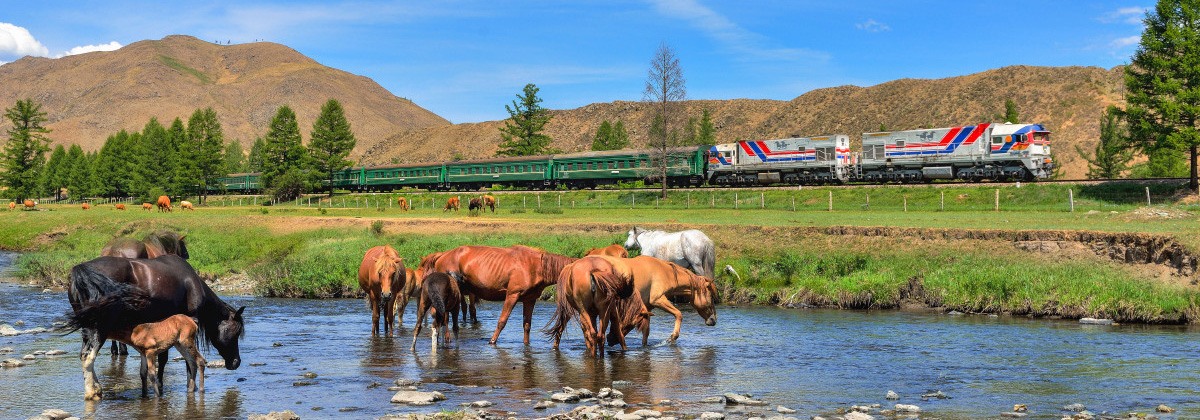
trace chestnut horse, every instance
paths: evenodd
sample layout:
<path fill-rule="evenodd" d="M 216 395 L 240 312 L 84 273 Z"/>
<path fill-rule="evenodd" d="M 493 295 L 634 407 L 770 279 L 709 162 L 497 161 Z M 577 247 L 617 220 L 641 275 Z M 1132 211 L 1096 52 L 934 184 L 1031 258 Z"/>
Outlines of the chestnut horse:
<path fill-rule="evenodd" d="M 126 208 L 124 204 L 116 204 L 115 206 L 115 210 L 119 210 L 122 211 L 126 210 Z"/>
<path fill-rule="evenodd" d="M 445 252 L 433 261 L 423 261 L 421 268 L 422 273 L 444 272 L 463 283 L 461 290 L 463 296 L 472 295 L 472 305 L 475 298 L 493 301 L 503 301 L 503 307 L 489 344 L 495 344 L 517 302 L 523 303 L 523 316 L 524 344 L 528 345 L 534 304 L 546 287 L 554 284 L 563 267 L 575 259 L 520 245 L 507 248 L 484 246 L 461 246 Z"/>
<path fill-rule="evenodd" d="M 158 197 L 156 204 L 160 212 L 171 212 L 172 208 L 171 203 L 169 197 L 165 195 Z"/>
<path fill-rule="evenodd" d="M 447 200 L 447 202 L 444 207 L 443 212 L 450 211 L 448 210 L 458 211 L 460 206 L 460 199 L 457 197 L 452 197 Z"/>
<path fill-rule="evenodd" d="M 199 351 L 199 326 L 191 317 L 181 314 L 176 314 L 162 320 L 109 331 L 105 338 L 119 341 L 133 347 L 143 355 L 140 372 L 143 396 L 147 395 L 147 382 L 148 378 L 158 396 L 163 396 L 163 384 L 157 372 L 164 368 L 163 364 L 158 363 L 160 354 L 165 354 L 172 347 L 176 348 L 185 360 L 188 377 L 187 393 L 204 392 L 204 372 L 206 361 Z M 98 329 L 104 321 L 101 313 L 119 311 L 123 310 L 118 306 L 129 306 L 135 299 L 124 299 L 106 298 L 91 304 L 86 304 L 78 311 L 68 315 L 69 319 L 66 327 L 68 333 L 83 328 Z"/>
<path fill-rule="evenodd" d="M 592 248 L 585 252 L 584 256 L 601 255 L 610 256 L 620 258 L 628 258 L 628 251 L 621 245 L 616 244 L 601 248 Z"/>
<path fill-rule="evenodd" d="M 81 207 L 82 209 L 83 210 L 90 210 L 91 207 L 89 203 L 82 203 Z"/>
<path fill-rule="evenodd" d="M 482 197 L 483 201 L 483 206 L 489 207 L 494 214 L 497 201 L 495 197 L 491 195 L 486 195 Z"/>
<path fill-rule="evenodd" d="M 397 201 L 398 208 L 403 211 L 407 211 L 410 210 L 410 205 L 406 197 L 399 197 Z"/>
<path fill-rule="evenodd" d="M 359 285 L 366 294 L 368 305 L 372 312 L 372 335 L 378 335 L 379 327 L 380 311 L 384 316 L 384 331 L 387 336 L 392 336 L 395 315 L 394 310 L 395 300 L 404 287 L 406 273 L 402 259 L 395 250 L 388 245 L 372 247 L 366 253 L 360 266 L 358 277 Z"/>
<path fill-rule="evenodd" d="M 674 329 L 668 341 L 674 342 L 678 338 L 682 320 L 682 313 L 669 301 L 673 297 L 686 297 L 708 326 L 715 326 L 717 319 L 715 307 L 716 289 L 712 279 L 697 275 L 691 271 L 678 265 L 647 256 L 638 256 L 633 258 L 619 260 L 631 271 L 637 289 L 647 307 L 654 307 L 664 310 L 675 317 Z M 649 328 L 648 323 L 639 327 L 643 335 L 643 346 L 648 343 Z M 608 343 L 616 343 L 617 337 L 610 331 Z M 623 326 L 619 334 L 626 335 L 631 327 Z"/>
<path fill-rule="evenodd" d="M 181 209 L 188 210 L 193 210 L 194 212 L 194 208 L 192 203 L 188 201 L 181 201 L 180 205 Z"/>
<path fill-rule="evenodd" d="M 403 325 L 403 315 L 410 298 L 416 297 L 419 300 L 421 278 L 418 271 L 405 267 L 405 276 L 404 285 L 397 299 L 395 299 L 395 312 L 397 315 L 399 327 Z"/>
<path fill-rule="evenodd" d="M 582 328 L 589 355 L 603 356 L 604 338 L 603 333 L 612 321 L 614 329 L 645 324 L 650 315 L 635 287 L 628 268 L 620 260 L 605 256 L 589 256 L 569 264 L 560 272 L 557 285 L 556 310 L 551 322 L 543 331 L 553 338 L 556 350 L 570 318 L 575 318 Z M 622 335 L 619 342 L 623 350 L 628 349 Z"/>
<path fill-rule="evenodd" d="M 148 211 L 152 210 L 153 206 L 149 203 L 142 203 L 142 206 L 143 210 Z"/>
<path fill-rule="evenodd" d="M 37 203 L 35 201 L 31 200 L 25 200 L 23 203 L 26 210 L 30 210 L 34 208 L 35 207 Z"/>
<path fill-rule="evenodd" d="M 8 208 L 10 211 L 15 210 L 16 206 L 16 202 L 10 202 L 8 206 Z"/>
<path fill-rule="evenodd" d="M 421 282 L 416 320 L 412 344 L 409 350 L 415 350 L 415 345 L 427 312 L 432 309 L 433 324 L 431 333 L 432 351 L 436 352 L 440 335 L 444 335 L 444 345 L 449 346 L 451 342 L 450 330 L 446 328 L 448 321 L 452 320 L 454 335 L 457 339 L 458 331 L 458 302 L 461 298 L 458 282 L 445 273 L 439 272 L 431 272 Z"/>

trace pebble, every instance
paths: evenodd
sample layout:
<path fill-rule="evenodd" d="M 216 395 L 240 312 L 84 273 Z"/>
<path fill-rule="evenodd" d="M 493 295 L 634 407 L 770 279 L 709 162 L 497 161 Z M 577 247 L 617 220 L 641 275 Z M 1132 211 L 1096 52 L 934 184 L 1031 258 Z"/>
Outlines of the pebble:
<path fill-rule="evenodd" d="M 314 381 L 303 380 L 301 381 L 296 381 L 291 384 L 295 387 L 302 386 L 309 386 L 318 384 L 318 382 Z"/>
<path fill-rule="evenodd" d="M 642 420 L 642 417 L 634 414 L 626 413 L 620 413 L 612 417 L 616 420 Z"/>
<path fill-rule="evenodd" d="M 460 405 L 469 407 L 474 408 L 483 408 L 492 406 L 495 403 L 485 400 L 481 400 L 479 401 L 475 401 L 473 402 L 460 404 Z"/>
<path fill-rule="evenodd" d="M 267 363 L 260 362 L 256 362 L 254 363 L 249 363 L 249 366 L 256 367 L 261 366 L 265 366 L 266 364 Z"/>
<path fill-rule="evenodd" d="M 206 365 L 207 368 L 224 368 L 225 366 L 225 361 L 222 359 L 217 360 L 209 361 Z"/>
<path fill-rule="evenodd" d="M 1028 416 L 1028 414 L 1026 413 L 1012 412 L 1002 412 L 1000 417 L 1009 418 L 1023 418 Z"/>
<path fill-rule="evenodd" d="M 15 352 L 15 350 L 10 347 L 2 347 L 4 348 L 0 348 L 0 354 L 6 354 Z"/>
<path fill-rule="evenodd" d="M 899 394 L 891 390 L 888 390 L 886 396 L 884 397 L 888 400 L 899 400 L 900 398 Z"/>
<path fill-rule="evenodd" d="M 394 382 L 395 385 L 400 386 L 417 386 L 421 384 L 421 381 L 417 380 L 407 379 L 396 379 Z"/>
<path fill-rule="evenodd" d="M 1168 406 L 1160 404 L 1156 408 L 1156 412 L 1161 413 L 1172 413 L 1176 410 Z"/>
<path fill-rule="evenodd" d="M 661 412 L 654 410 L 645 409 L 641 409 L 633 412 L 632 414 L 642 417 L 656 418 L 662 416 Z"/>
<path fill-rule="evenodd" d="M 17 359 L 13 359 L 9 358 L 11 359 L 6 359 L 0 362 L 0 368 L 12 368 L 25 366 L 25 363 Z"/>
<path fill-rule="evenodd" d="M 782 406 L 776 406 L 776 411 L 782 414 L 791 414 L 796 413 L 796 410 L 792 409 Z"/>
<path fill-rule="evenodd" d="M 1080 319 L 1079 322 L 1080 324 L 1091 325 L 1113 325 L 1114 321 L 1111 319 L 1106 319 L 1090 318 L 1086 317 Z"/>
<path fill-rule="evenodd" d="M 1063 410 L 1073 412 L 1081 412 L 1085 410 L 1086 408 L 1083 404 L 1075 403 L 1076 404 L 1072 404 L 1062 407 Z"/>
<path fill-rule="evenodd" d="M 557 402 L 562 402 L 569 403 L 578 402 L 580 399 L 578 395 L 570 393 L 561 392 L 559 393 L 555 393 L 550 396 L 550 400 Z"/>
<path fill-rule="evenodd" d="M 701 400 L 699 401 L 702 403 L 724 403 L 725 401 L 724 397 L 719 396 L 715 396 L 713 397 L 708 397 Z"/>
<path fill-rule="evenodd" d="M 249 416 L 249 420 L 299 420 L 300 418 L 297 414 L 290 410 L 286 410 L 281 412 L 270 412 L 267 414 L 253 414 Z"/>
<path fill-rule="evenodd" d="M 14 326 L 24 326 L 26 322 L 18 320 L 13 323 Z"/>
<path fill-rule="evenodd" d="M 715 412 L 702 412 L 698 419 L 705 420 L 722 420 L 726 417 L 724 414 Z"/>
<path fill-rule="evenodd" d="M 554 402 L 550 401 L 539 401 L 533 408 L 537 410 L 542 410 L 550 408 L 555 406 L 556 404 Z"/>
<path fill-rule="evenodd" d="M 622 408 L 627 406 L 627 403 L 623 399 L 615 399 L 601 403 L 605 406 L 609 407 Z"/>
<path fill-rule="evenodd" d="M 615 380 L 617 381 L 613 381 L 611 386 L 614 388 L 625 388 L 630 387 L 633 385 L 631 381 L 621 380 Z"/>
<path fill-rule="evenodd" d="M 360 407 L 345 407 L 343 408 L 338 409 L 339 412 L 353 412 L 358 411 L 363 409 Z"/>
<path fill-rule="evenodd" d="M 922 410 L 918 406 L 914 405 L 900 404 L 894 404 L 894 410 L 898 412 L 913 413 L 919 412 Z"/>
<path fill-rule="evenodd" d="M 34 351 L 32 354 L 36 356 L 38 356 L 45 355 L 46 353 L 45 351 L 39 350 L 38 351 Z"/>
<path fill-rule="evenodd" d="M 47 409 L 40 414 L 55 420 L 61 420 L 70 417 L 69 413 L 63 410 L 59 409 Z"/>
<path fill-rule="evenodd" d="M 315 373 L 311 372 L 307 372 L 302 375 L 305 378 L 310 379 L 314 379 L 318 377 L 319 376 Z"/>
<path fill-rule="evenodd" d="M 371 383 L 367 385 L 367 389 L 373 389 L 381 386 L 384 384 L 377 382 L 371 382 Z"/>
<path fill-rule="evenodd" d="M 446 397 L 442 393 L 434 391 L 432 392 L 408 391 L 399 391 L 389 400 L 394 403 L 403 403 L 411 405 L 429 405 L 436 401 L 444 400 Z"/>
<path fill-rule="evenodd" d="M 847 414 L 843 415 L 843 419 L 848 420 L 874 420 L 874 417 L 868 414 L 862 412 L 854 411 L 846 413 Z"/>
<path fill-rule="evenodd" d="M 23 356 L 22 359 L 27 360 L 33 360 L 37 357 L 32 354 L 27 354 Z"/>
<path fill-rule="evenodd" d="M 939 390 L 934 393 L 926 394 L 921 395 L 922 398 L 930 398 L 944 399 L 948 399 L 952 398 L 948 395 Z"/>
<path fill-rule="evenodd" d="M 737 394 L 730 392 L 724 393 L 725 403 L 728 405 L 766 405 L 766 403 L 760 400 L 756 400 L 746 395 Z"/>

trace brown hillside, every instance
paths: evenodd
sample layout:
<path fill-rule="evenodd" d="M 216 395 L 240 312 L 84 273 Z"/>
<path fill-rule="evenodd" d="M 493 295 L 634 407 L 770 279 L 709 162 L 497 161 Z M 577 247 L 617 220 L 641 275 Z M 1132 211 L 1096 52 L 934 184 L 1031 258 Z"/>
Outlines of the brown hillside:
<path fill-rule="evenodd" d="M 1120 67 L 1109 70 L 1092 67 L 1046 67 L 1012 66 L 971 75 L 934 80 L 902 79 L 870 87 L 843 86 L 812 91 L 790 101 L 760 100 L 698 100 L 685 103 L 689 114 L 698 116 L 702 109 L 709 109 L 716 123 L 719 142 L 747 139 L 779 138 L 787 136 L 847 133 L 856 144 L 863 132 L 878 131 L 881 123 L 891 130 L 913 129 L 926 124 L 941 127 L 999 121 L 994 116 L 1003 113 L 1005 99 L 1013 99 L 1017 104 L 1022 122 L 1041 122 L 1055 132 L 1053 138 L 1057 157 L 1067 177 L 1082 177 L 1086 172 L 1086 164 L 1073 149 L 1075 144 L 1093 148 L 1099 133 L 1099 116 L 1106 105 L 1123 101 L 1122 71 Z M 497 149 L 502 121 L 425 128 L 399 133 L 369 150 L 363 158 L 363 163 L 412 162 L 449 159 L 457 154 L 469 159 L 491 156 Z M 574 110 L 555 110 L 546 131 L 555 140 L 553 146 L 568 151 L 583 150 L 590 145 L 592 133 L 602 120 L 624 120 L 635 144 L 645 144 L 649 113 L 646 104 L 635 102 L 594 103 Z"/>
<path fill-rule="evenodd" d="M 80 144 L 86 150 L 99 149 L 107 136 L 123 129 L 139 132 L 152 115 L 168 126 L 176 116 L 186 120 L 196 108 L 213 107 L 217 112 L 227 140 L 235 138 L 247 146 L 258 136 L 262 136 L 279 106 L 287 104 L 296 112 L 305 141 L 324 101 L 334 97 L 342 103 L 358 140 L 354 157 L 394 133 L 424 127 L 450 125 L 445 119 L 387 91 L 369 78 L 326 67 L 286 46 L 265 42 L 235 45 L 218 45 L 187 36 L 169 36 L 161 40 L 136 42 L 113 52 L 95 52 L 56 59 L 28 57 L 0 66 L 0 103 L 7 107 L 19 99 L 31 98 L 40 103 L 48 118 L 54 142 L 64 144 Z"/>

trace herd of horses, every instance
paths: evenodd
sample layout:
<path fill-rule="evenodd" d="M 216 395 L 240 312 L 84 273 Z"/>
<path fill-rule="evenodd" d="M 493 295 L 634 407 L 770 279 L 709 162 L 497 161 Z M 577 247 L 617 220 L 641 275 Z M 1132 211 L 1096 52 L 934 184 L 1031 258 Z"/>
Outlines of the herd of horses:
<path fill-rule="evenodd" d="M 468 203 L 468 211 L 482 210 L 486 207 L 490 209 L 494 214 L 497 203 L 497 199 L 491 195 L 483 195 L 485 196 L 471 198 Z M 449 211 L 460 211 L 460 197 L 450 197 L 443 208 L 443 213 Z M 408 204 L 406 198 L 399 198 L 401 209 L 407 209 Z"/>
<path fill-rule="evenodd" d="M 146 203 L 142 203 L 141 206 L 144 211 L 151 211 L 157 206 L 160 212 L 170 212 L 174 209 L 168 196 L 160 196 L 156 204 Z M 36 206 L 38 202 L 31 200 L 25 200 L 23 204 L 26 210 L 33 210 Z M 185 200 L 180 202 L 180 207 L 185 210 L 195 210 L 194 205 L 190 202 Z M 127 209 L 126 205 L 121 203 L 117 203 L 113 205 L 113 210 L 123 211 Z M 89 210 L 93 207 L 88 201 L 80 204 L 82 210 Z M 8 205 L 9 210 L 15 210 L 17 206 L 17 202 L 10 202 Z"/>
<path fill-rule="evenodd" d="M 432 317 L 431 341 L 434 352 L 440 343 L 449 347 L 457 337 L 459 316 L 477 322 L 476 305 L 479 299 L 504 302 L 489 344 L 495 344 L 517 303 L 522 303 L 523 343 L 529 345 L 534 305 L 547 287 L 556 287 L 556 311 L 543 330 L 557 348 L 572 318 L 580 325 L 589 355 L 602 356 L 605 343 L 625 347 L 625 336 L 635 328 L 642 332 L 643 346 L 648 343 L 650 310 L 656 307 L 676 317 L 670 341 L 678 339 L 683 315 L 671 301 L 689 302 L 709 327 L 716 324 L 716 289 L 712 279 L 714 259 L 712 241 L 697 230 L 671 233 L 633 228 L 625 244 L 592 249 L 579 259 L 520 245 L 505 247 L 466 245 L 424 256 L 415 269 L 407 267 L 397 252 L 386 244 L 369 249 L 364 256 L 357 276 L 372 313 L 372 336 L 382 334 L 393 336 L 397 314 L 401 321 L 408 300 L 415 297 L 418 305 L 412 345 L 413 351 L 428 314 Z M 160 229 L 142 238 L 116 237 L 103 247 L 99 257 L 71 268 L 68 297 L 72 310 L 67 316 L 66 332 L 81 331 L 83 344 L 80 353 L 84 377 L 84 399 L 100 400 L 102 393 L 93 365 L 106 340 L 113 340 L 113 354 L 128 353 L 118 342 L 133 347 L 143 355 L 140 368 L 143 397 L 152 387 L 156 395 L 162 396 L 162 380 L 169 347 L 178 348 L 187 363 L 188 392 L 203 391 L 205 360 L 198 348 L 203 343 L 215 348 L 230 371 L 241 366 L 239 342 L 245 331 L 243 308 L 235 308 L 221 300 L 189 264 L 186 236 Z M 627 249 L 640 249 L 643 254 L 629 259 Z"/>

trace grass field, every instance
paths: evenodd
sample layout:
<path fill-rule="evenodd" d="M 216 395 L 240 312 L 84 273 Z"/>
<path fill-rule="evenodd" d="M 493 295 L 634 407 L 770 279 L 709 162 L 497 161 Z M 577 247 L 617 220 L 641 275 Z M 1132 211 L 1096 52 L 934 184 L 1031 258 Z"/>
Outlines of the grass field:
<path fill-rule="evenodd" d="M 1137 322 L 1200 322 L 1200 291 L 1184 281 L 1139 265 L 1121 264 L 1085 252 L 1065 256 L 1018 250 L 1010 241 L 819 234 L 796 226 L 867 226 L 980 229 L 1038 229 L 1152 233 L 1173 237 L 1195 251 L 1200 245 L 1195 236 L 1200 220 L 1186 212 L 1195 206 L 1175 201 L 1173 188 L 1152 189 L 1165 204 L 1145 209 L 1119 190 L 1077 190 L 1059 184 L 1001 188 L 1001 211 L 993 211 L 995 187 L 806 189 L 794 191 L 693 191 L 690 206 L 685 191 L 676 191 L 655 209 L 653 192 L 600 191 L 500 194 L 500 207 L 495 213 L 443 212 L 439 207 L 448 195 L 473 196 L 478 194 L 406 194 L 416 205 L 407 213 L 388 206 L 393 195 L 340 196 L 320 208 L 294 203 L 264 207 L 217 197 L 194 212 L 155 213 L 132 210 L 122 212 L 103 205 L 86 212 L 73 205 L 42 205 L 45 211 L 0 213 L 0 249 L 31 251 L 20 259 L 20 277 L 49 284 L 62 284 L 70 266 L 94 257 L 106 241 L 121 234 L 139 237 L 156 228 L 176 229 L 188 235 L 193 264 L 205 277 L 246 277 L 261 295 L 317 297 L 352 296 L 358 292 L 354 275 L 365 249 L 387 242 L 413 265 L 422 255 L 466 244 L 506 246 L 520 243 L 575 257 L 588 248 L 621 242 L 632 225 L 671 228 L 698 227 L 710 235 L 718 245 L 718 267 L 732 266 L 742 277 L 718 276 L 727 302 L 796 303 L 861 309 L 888 308 L 916 304 L 968 311 L 1073 317 L 1094 316 Z M 1056 200 L 1070 189 L 1076 196 L 1076 212 L 1070 212 Z M 853 204 L 853 197 L 871 195 L 871 207 Z M 370 232 L 371 221 L 384 221 L 380 234 Z M 835 211 L 827 211 L 830 191 L 834 194 Z M 938 203 L 943 192 L 948 199 L 943 211 Z"/>

